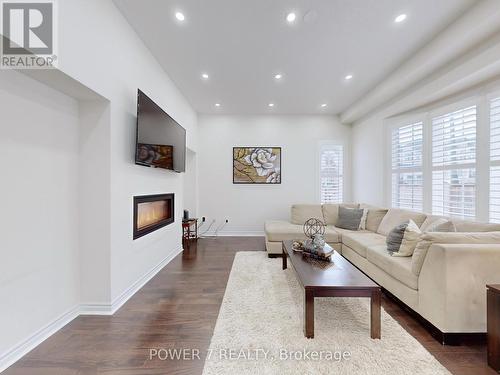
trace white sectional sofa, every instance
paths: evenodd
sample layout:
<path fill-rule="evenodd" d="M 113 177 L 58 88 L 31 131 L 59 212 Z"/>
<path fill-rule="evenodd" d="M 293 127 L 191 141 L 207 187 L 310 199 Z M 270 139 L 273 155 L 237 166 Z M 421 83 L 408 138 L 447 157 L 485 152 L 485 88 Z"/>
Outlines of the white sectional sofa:
<path fill-rule="evenodd" d="M 388 209 L 366 205 L 350 204 L 344 206 L 368 208 L 366 230 L 352 231 L 335 227 L 338 216 L 338 205 L 328 204 L 324 205 L 292 205 L 290 221 L 269 221 L 265 222 L 266 247 L 270 257 L 282 255 L 281 241 L 289 239 L 304 239 L 303 224 L 309 218 L 318 218 L 327 224 L 326 241 L 367 275 L 417 313 L 436 328 L 443 343 L 454 341 L 458 334 L 486 332 L 486 284 L 500 283 L 500 224 L 492 224 L 450 219 L 454 225 L 456 232 L 439 233 L 435 232 L 426 232 L 426 228 L 441 217 L 411 211 L 396 209 Z M 413 220 L 420 228 L 423 234 L 412 257 L 396 257 L 389 254 L 386 247 L 386 237 L 390 230 L 408 219 Z"/>

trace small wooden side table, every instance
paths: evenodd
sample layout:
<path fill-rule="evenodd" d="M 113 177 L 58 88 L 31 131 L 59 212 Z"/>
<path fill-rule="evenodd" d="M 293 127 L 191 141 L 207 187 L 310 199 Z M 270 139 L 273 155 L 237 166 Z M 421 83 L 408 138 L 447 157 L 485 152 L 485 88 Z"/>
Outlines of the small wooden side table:
<path fill-rule="evenodd" d="M 183 237 L 183 244 L 186 244 L 188 247 L 191 240 L 197 241 L 198 237 L 198 219 L 196 218 L 190 218 L 192 219 L 184 220 L 182 221 Z"/>
<path fill-rule="evenodd" d="M 500 372 L 500 284 L 495 285 L 487 285 L 487 320 L 488 354 L 488 363 L 495 371 Z"/>

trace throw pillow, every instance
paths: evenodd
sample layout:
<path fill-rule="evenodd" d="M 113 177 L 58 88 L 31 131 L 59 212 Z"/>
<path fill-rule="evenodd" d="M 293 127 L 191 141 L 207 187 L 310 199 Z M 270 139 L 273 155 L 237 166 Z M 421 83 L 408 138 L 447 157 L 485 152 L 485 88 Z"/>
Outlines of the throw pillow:
<path fill-rule="evenodd" d="M 324 220 L 325 221 L 327 225 L 334 225 L 334 227 L 337 223 L 338 217 L 338 211 L 340 204 L 323 204 L 322 207 L 323 214 Z M 348 208 L 359 208 L 359 204 L 351 204 L 345 203 L 341 205 Z"/>
<path fill-rule="evenodd" d="M 363 209 L 350 208 L 339 206 L 339 210 L 338 219 L 336 226 L 340 228 L 345 229 L 356 231 L 359 230 L 361 223 L 365 210 Z"/>
<path fill-rule="evenodd" d="M 438 219 L 432 223 L 426 228 L 425 232 L 456 232 L 456 230 L 455 226 L 452 221 L 451 221 L 444 219 Z"/>
<path fill-rule="evenodd" d="M 421 234 L 420 230 L 413 220 L 410 219 L 392 229 L 389 233 L 386 240 L 387 245 L 387 249 L 391 255 L 407 257 L 412 256 L 413 252 L 414 251 Z"/>
<path fill-rule="evenodd" d="M 361 208 L 363 209 L 363 213 L 362 217 L 360 221 L 359 228 L 357 229 L 361 230 L 365 230 L 366 229 L 368 214 L 369 210 L 365 208 Z"/>
<path fill-rule="evenodd" d="M 420 227 L 424 222 L 426 218 L 426 214 L 408 210 L 395 208 L 390 208 L 387 213 L 382 220 L 377 230 L 377 233 L 387 236 L 394 227 L 407 221 L 407 220 L 411 220 L 415 223 Z"/>
<path fill-rule="evenodd" d="M 387 213 L 389 211 L 386 209 L 382 209 L 367 207 L 368 211 L 366 223 L 366 229 L 371 231 L 376 233 L 381 222 Z"/>

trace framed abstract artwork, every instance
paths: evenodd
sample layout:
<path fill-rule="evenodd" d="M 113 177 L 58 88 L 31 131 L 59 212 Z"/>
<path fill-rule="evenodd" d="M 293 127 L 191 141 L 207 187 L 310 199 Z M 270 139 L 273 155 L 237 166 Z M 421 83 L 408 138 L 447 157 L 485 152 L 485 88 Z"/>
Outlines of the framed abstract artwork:
<path fill-rule="evenodd" d="M 281 147 L 233 147 L 233 184 L 281 184 Z"/>

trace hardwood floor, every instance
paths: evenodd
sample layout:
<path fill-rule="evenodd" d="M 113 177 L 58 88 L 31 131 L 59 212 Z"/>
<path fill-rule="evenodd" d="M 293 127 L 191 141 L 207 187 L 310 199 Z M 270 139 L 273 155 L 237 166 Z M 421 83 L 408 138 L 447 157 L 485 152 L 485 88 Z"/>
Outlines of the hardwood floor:
<path fill-rule="evenodd" d="M 234 256 L 237 251 L 264 250 L 264 239 L 256 237 L 224 237 L 216 239 L 203 239 L 172 261 L 135 295 L 113 316 L 80 316 L 4 372 L 5 375 L 92 375 L 96 374 L 115 375 L 201 374 L 203 367 L 203 357 L 199 360 L 149 360 L 150 348 L 198 348 L 202 355 L 209 345 L 224 293 Z M 455 375 L 492 375 L 496 373 L 487 366 L 485 344 L 471 344 L 460 346 L 442 346 L 417 322 L 398 305 L 388 298 L 382 297 L 382 306 L 392 316 L 430 352 Z M 277 267 L 281 270 L 281 264 L 277 260 Z"/>

